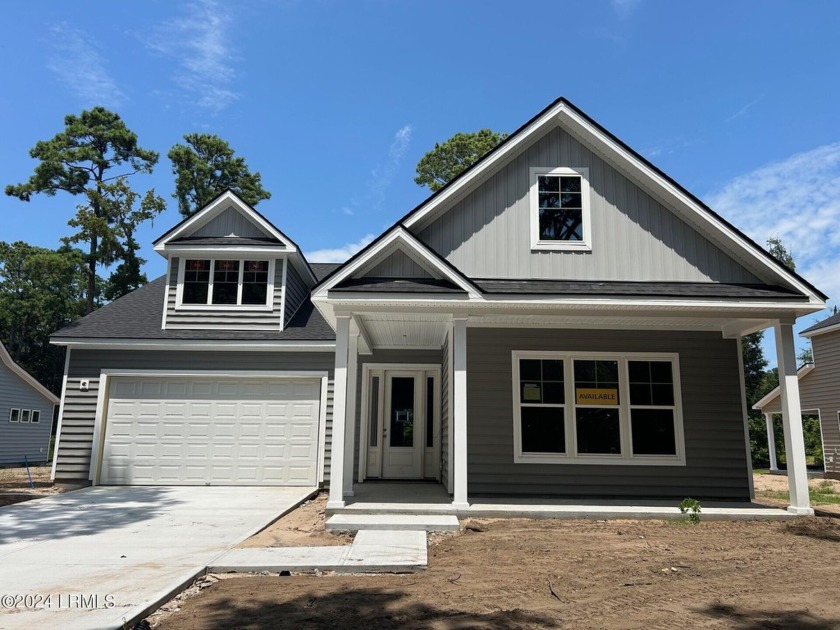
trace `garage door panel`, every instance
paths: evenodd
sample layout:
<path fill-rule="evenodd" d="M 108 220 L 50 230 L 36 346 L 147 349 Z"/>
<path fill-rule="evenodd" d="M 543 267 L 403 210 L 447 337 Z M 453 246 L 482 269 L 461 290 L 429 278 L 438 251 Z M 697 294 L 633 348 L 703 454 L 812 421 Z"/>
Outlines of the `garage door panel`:
<path fill-rule="evenodd" d="M 106 484 L 164 484 L 181 485 L 230 484 L 315 485 L 316 481 L 320 380 L 235 378 L 217 378 L 113 377 L 110 389 L 100 481 Z"/>

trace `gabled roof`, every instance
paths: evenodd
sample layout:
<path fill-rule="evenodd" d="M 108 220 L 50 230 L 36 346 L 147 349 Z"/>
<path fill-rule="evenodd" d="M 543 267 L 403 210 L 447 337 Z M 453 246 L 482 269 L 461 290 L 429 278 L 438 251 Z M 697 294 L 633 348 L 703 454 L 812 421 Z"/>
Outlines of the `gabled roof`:
<path fill-rule="evenodd" d="M 311 267 L 300 249 L 294 241 L 277 228 L 265 217 L 231 190 L 227 189 L 189 217 L 185 218 L 153 242 L 154 250 L 166 256 L 167 246 L 184 247 L 184 246 L 231 247 L 239 246 L 256 248 L 279 247 L 284 251 L 297 253 L 297 257 L 292 257 L 296 267 L 310 278 L 310 282 L 318 282 Z M 264 233 L 264 238 L 233 237 L 231 236 L 192 238 L 193 233 L 232 206 Z"/>
<path fill-rule="evenodd" d="M 0 362 L 6 365 L 9 370 L 20 378 L 27 385 L 34 389 L 40 394 L 55 404 L 59 404 L 59 398 L 41 384 L 12 359 L 10 355 L 2 343 L 0 341 Z"/>
<path fill-rule="evenodd" d="M 770 392 L 752 406 L 752 409 L 761 411 L 771 402 L 780 396 L 780 387 L 777 386 Z M 812 363 L 807 363 L 798 369 L 797 372 L 798 381 L 802 381 L 805 377 L 815 369 L 815 365 Z"/>
<path fill-rule="evenodd" d="M 668 206 L 714 242 L 725 245 L 725 249 L 750 268 L 760 270 L 768 284 L 788 284 L 819 302 L 829 299 L 824 294 L 802 277 L 787 268 L 756 243 L 675 181 L 596 122 L 565 98 L 560 97 L 510 135 L 478 161 L 403 217 L 388 231 L 349 260 L 347 265 L 366 259 L 383 238 L 398 228 L 407 231 L 440 212 L 446 212 L 460 196 L 491 173 L 494 167 L 501 164 L 545 130 L 559 123 L 576 135 L 580 136 L 602 153 L 610 156 L 611 163 L 618 164 L 635 179 L 643 182 L 660 197 L 668 200 Z"/>
<path fill-rule="evenodd" d="M 800 333 L 801 336 L 809 338 L 818 335 L 840 330 L 840 311 L 806 329 Z"/>

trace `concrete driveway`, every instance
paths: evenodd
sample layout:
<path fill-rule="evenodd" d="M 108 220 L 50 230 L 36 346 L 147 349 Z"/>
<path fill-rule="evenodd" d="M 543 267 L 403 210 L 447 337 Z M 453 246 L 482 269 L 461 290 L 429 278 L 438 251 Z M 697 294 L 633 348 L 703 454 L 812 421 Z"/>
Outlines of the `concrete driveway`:
<path fill-rule="evenodd" d="M 25 628 L 117 628 L 152 610 L 204 570 L 214 559 L 281 516 L 315 492 L 315 488 L 226 487 L 96 487 L 0 508 L 0 629 Z"/>

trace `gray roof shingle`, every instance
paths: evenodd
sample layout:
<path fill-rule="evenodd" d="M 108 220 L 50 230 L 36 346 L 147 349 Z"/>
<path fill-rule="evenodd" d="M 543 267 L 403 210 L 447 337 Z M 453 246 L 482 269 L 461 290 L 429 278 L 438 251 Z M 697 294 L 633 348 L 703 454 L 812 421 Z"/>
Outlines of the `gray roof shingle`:
<path fill-rule="evenodd" d="M 821 321 L 802 331 L 800 334 L 804 334 L 812 332 L 835 325 L 840 324 L 840 312 L 839 312 Z"/>
<path fill-rule="evenodd" d="M 344 280 L 329 292 L 374 293 L 448 294 L 467 294 L 464 290 L 448 280 L 428 278 L 401 278 L 367 277 L 356 279 Z"/>

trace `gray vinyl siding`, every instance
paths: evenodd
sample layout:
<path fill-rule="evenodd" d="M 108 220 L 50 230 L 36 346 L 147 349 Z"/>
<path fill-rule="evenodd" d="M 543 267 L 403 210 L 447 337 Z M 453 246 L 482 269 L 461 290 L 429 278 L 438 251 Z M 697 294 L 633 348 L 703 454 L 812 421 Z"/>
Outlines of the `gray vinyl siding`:
<path fill-rule="evenodd" d="M 260 311 L 239 307 L 228 310 L 214 310 L 192 309 L 183 306 L 176 308 L 178 274 L 182 260 L 174 256 L 170 263 L 170 271 L 167 290 L 167 298 L 166 329 L 261 330 L 269 330 L 273 331 L 281 329 L 282 279 L 283 260 L 275 261 L 274 288 L 271 311 Z"/>
<path fill-rule="evenodd" d="M 800 400 L 801 408 L 808 411 L 819 410 L 822 432 L 826 472 L 836 475 L 840 473 L 840 420 L 837 415 L 840 411 L 840 331 L 815 336 L 811 338 L 814 361 L 814 369 L 799 380 Z M 781 399 L 778 395 L 761 410 L 766 413 L 781 413 Z"/>
<path fill-rule="evenodd" d="M 567 132 L 556 127 L 514 157 L 447 212 L 419 229 L 419 238 L 470 278 L 549 278 L 590 280 L 760 282 L 757 278 Z M 531 251 L 529 191 L 531 167 L 564 167 L 589 167 L 592 235 L 592 251 Z"/>
<path fill-rule="evenodd" d="M 70 483 L 88 483 L 94 425 L 101 369 L 146 370 L 219 370 L 300 371 L 327 371 L 328 379 L 325 452 L 325 483 L 329 479 L 329 457 L 331 452 L 334 357 L 333 353 L 228 352 L 148 351 L 129 350 L 116 351 L 74 349 L 71 354 L 66 388 L 64 392 L 64 407 L 56 467 L 56 481 Z M 81 379 L 89 380 L 89 389 L 86 393 L 80 390 Z"/>
<path fill-rule="evenodd" d="M 470 494 L 545 495 L 582 497 L 651 497 L 681 499 L 686 497 L 749 500 L 750 494 L 738 367 L 738 342 L 721 338 L 719 334 L 702 332 L 468 328 L 467 340 L 468 420 L 468 490 Z M 512 355 L 513 350 L 596 351 L 623 352 L 667 352 L 679 354 L 686 457 L 686 466 L 539 464 L 514 463 L 513 430 Z"/>
<path fill-rule="evenodd" d="M 229 207 L 190 235 L 193 237 L 223 237 L 233 234 L 240 237 L 259 238 L 264 238 L 268 236 L 264 231 L 249 220 L 239 211 L 233 207 Z"/>
<path fill-rule="evenodd" d="M 441 454 L 440 458 L 441 466 L 441 482 L 444 488 L 448 488 L 449 477 L 448 474 L 449 450 L 450 433 L 449 418 L 449 375 L 450 371 L 449 360 L 449 334 L 446 335 L 441 353 L 441 400 L 440 423 L 440 442 Z"/>
<path fill-rule="evenodd" d="M 405 278 L 409 277 L 414 278 L 428 278 L 432 276 L 421 266 L 401 250 L 395 250 L 391 255 L 356 277 L 372 277 Z"/>
<path fill-rule="evenodd" d="M 24 464 L 25 458 L 30 462 L 42 463 L 47 461 L 53 416 L 54 403 L 33 388 L 3 363 L 0 361 L 0 465 L 13 464 Z M 10 411 L 12 409 L 39 410 L 40 420 L 37 424 L 27 423 L 9 423 Z"/>
<path fill-rule="evenodd" d="M 363 364 L 395 364 L 406 365 L 406 369 L 410 369 L 411 364 L 441 365 L 441 350 L 376 350 L 370 355 L 360 355 L 358 362 L 355 413 L 354 451 L 354 480 L 357 476 L 359 457 L 362 404 L 362 390 L 364 386 L 363 369 Z M 385 383 L 381 382 L 380 391 L 384 392 Z"/>
<path fill-rule="evenodd" d="M 286 309 L 284 325 L 289 322 L 304 300 L 308 298 L 310 292 L 309 288 L 300 276 L 292 264 L 288 264 L 287 270 L 286 281 L 287 292 L 286 297 Z"/>

